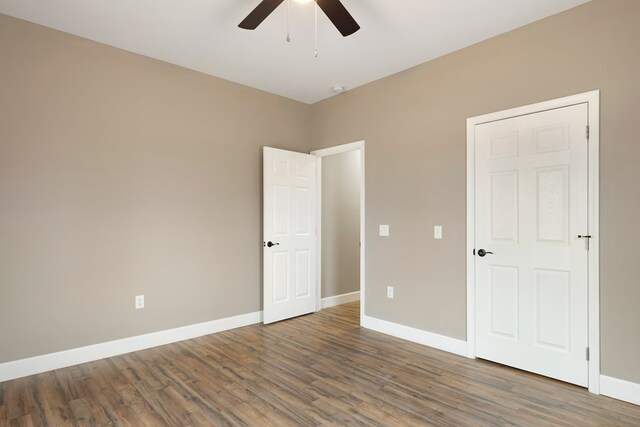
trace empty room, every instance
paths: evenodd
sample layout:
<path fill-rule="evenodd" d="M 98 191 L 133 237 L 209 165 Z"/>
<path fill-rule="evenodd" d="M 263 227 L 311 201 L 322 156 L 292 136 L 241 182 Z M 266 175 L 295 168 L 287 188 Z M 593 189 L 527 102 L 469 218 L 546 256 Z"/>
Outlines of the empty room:
<path fill-rule="evenodd" d="M 640 131 L 640 0 L 94 0 L 0 0 L 0 426 L 640 426 L 640 226 Z"/>

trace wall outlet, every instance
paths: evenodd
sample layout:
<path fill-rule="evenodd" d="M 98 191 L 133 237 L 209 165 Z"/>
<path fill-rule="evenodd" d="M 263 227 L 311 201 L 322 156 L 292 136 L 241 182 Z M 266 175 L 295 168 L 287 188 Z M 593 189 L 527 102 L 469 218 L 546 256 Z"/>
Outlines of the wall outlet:
<path fill-rule="evenodd" d="M 386 237 L 387 237 L 390 235 L 389 226 L 390 225 L 379 225 L 379 236 Z"/>
<path fill-rule="evenodd" d="M 387 289 L 387 298 L 392 299 L 394 298 L 394 287 L 390 286 L 388 286 Z"/>
<path fill-rule="evenodd" d="M 435 226 L 434 227 L 434 239 L 442 239 L 443 237 L 442 226 L 437 225 Z"/>
<path fill-rule="evenodd" d="M 135 297 L 135 307 L 136 309 L 140 309 L 144 308 L 145 303 L 144 300 L 144 295 L 139 295 Z"/>

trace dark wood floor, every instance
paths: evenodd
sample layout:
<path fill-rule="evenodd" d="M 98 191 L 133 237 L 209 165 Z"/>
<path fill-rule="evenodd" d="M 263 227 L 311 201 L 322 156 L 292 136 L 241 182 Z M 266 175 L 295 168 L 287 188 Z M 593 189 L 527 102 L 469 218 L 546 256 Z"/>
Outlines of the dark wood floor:
<path fill-rule="evenodd" d="M 591 395 L 584 389 L 486 362 L 470 360 L 360 328 L 358 324 L 358 303 L 353 303 L 325 310 L 319 313 L 267 326 L 257 325 L 7 382 L 0 384 L 0 425 L 147 425 L 151 426 L 230 425 L 284 426 L 293 425 L 442 425 L 446 426 L 511 425 L 566 425 L 570 426 L 615 425 L 640 426 L 640 407 L 603 397 Z"/>

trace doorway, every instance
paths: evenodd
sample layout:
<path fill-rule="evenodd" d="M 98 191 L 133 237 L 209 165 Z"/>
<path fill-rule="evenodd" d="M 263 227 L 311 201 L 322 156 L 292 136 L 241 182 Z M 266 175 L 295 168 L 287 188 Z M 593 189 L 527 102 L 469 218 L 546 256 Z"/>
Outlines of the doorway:
<path fill-rule="evenodd" d="M 267 324 L 318 311 L 325 307 L 360 300 L 360 322 L 364 314 L 364 253 L 364 140 L 306 154 L 267 147 L 263 147 L 263 322 Z M 324 158 L 327 167 L 325 211 L 323 215 L 322 166 Z M 325 238 L 325 254 L 323 258 L 323 217 L 326 225 Z M 323 267 L 326 275 L 323 294 Z"/>
<path fill-rule="evenodd" d="M 468 119 L 468 227 L 467 284 L 468 356 L 483 358 L 583 386 L 597 393 L 599 388 L 598 236 L 597 232 L 598 92 L 584 94 Z"/>
<path fill-rule="evenodd" d="M 318 236 L 318 274 L 317 278 L 318 288 L 318 310 L 335 305 L 360 300 L 360 320 L 364 315 L 365 300 L 364 237 L 365 216 L 364 203 L 364 151 L 365 145 L 364 141 L 360 141 L 311 152 L 319 158 L 318 173 Z"/>

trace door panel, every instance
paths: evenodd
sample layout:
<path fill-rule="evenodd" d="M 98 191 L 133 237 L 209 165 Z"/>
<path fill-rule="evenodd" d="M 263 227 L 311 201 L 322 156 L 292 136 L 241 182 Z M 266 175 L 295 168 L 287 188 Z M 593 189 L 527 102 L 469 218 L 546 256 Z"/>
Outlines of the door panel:
<path fill-rule="evenodd" d="M 505 337 L 518 341 L 519 337 L 519 286 L 518 269 L 513 267 L 495 266 L 489 266 L 490 274 L 491 309 L 491 332 L 493 335 Z"/>
<path fill-rule="evenodd" d="M 264 323 L 269 323 L 313 312 L 317 308 L 316 277 L 316 156 L 265 147 L 264 152 L 264 252 Z M 267 247 L 266 242 L 272 242 L 275 246 Z"/>
<path fill-rule="evenodd" d="M 571 309 L 570 292 L 570 272 L 536 269 L 536 311 L 537 329 L 536 344 L 565 351 L 570 351 L 570 313 Z"/>
<path fill-rule="evenodd" d="M 499 240 L 517 242 L 518 238 L 518 171 L 508 171 L 504 172 L 494 173 L 490 175 L 490 188 L 491 210 L 490 214 L 491 222 L 491 236 L 492 240 Z"/>
<path fill-rule="evenodd" d="M 578 238 L 578 234 L 587 234 L 587 104 L 572 106 L 478 125 L 475 129 L 476 247 L 493 253 L 476 259 L 476 340 L 478 357 L 487 359 L 580 385 L 586 386 L 588 377 L 587 346 L 587 254 L 585 241 Z"/>

